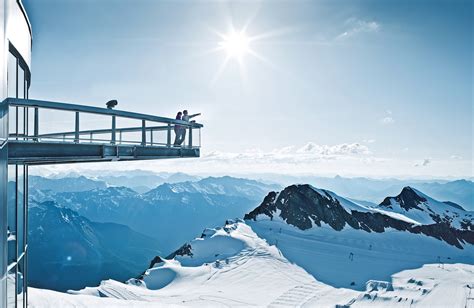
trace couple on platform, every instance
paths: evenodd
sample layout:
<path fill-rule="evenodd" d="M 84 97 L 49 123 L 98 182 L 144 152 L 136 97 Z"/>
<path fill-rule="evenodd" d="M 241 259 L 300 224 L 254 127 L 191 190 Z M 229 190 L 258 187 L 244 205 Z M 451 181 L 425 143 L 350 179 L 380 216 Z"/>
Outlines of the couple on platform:
<path fill-rule="evenodd" d="M 180 146 L 183 142 L 186 136 L 186 132 L 187 126 L 175 125 L 174 130 L 176 135 L 174 145 L 176 146 Z M 187 110 L 182 111 L 184 112 L 178 112 L 176 116 L 176 120 L 181 120 L 186 122 L 190 122 L 190 119 L 200 115 L 200 113 L 189 115 Z"/>

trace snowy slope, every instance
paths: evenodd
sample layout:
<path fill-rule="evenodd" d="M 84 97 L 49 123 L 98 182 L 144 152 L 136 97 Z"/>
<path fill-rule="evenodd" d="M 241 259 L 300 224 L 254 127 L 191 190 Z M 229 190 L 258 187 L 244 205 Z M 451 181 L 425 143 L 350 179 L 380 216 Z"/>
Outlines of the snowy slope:
<path fill-rule="evenodd" d="M 261 221 L 246 221 L 257 235 L 280 249 L 284 257 L 301 267 L 320 281 L 336 287 L 342 287 L 363 290 L 368 280 L 389 280 L 392 275 L 402 270 L 420 267 L 425 264 L 440 262 L 474 264 L 474 245 L 467 245 L 461 249 L 431 237 L 393 229 L 379 233 L 347 228 L 337 231 L 328 226 L 316 227 L 306 230 L 301 230 L 282 221 L 259 220 Z"/>
<path fill-rule="evenodd" d="M 318 282 L 301 284 L 287 290 L 267 305 L 267 307 L 338 307 L 386 307 L 424 307 L 428 308 L 437 307 L 470 308 L 474 307 L 473 285 L 474 267 L 470 265 L 458 264 L 445 265 L 443 268 L 430 264 L 417 269 L 403 271 L 394 275 L 392 282 L 380 282 L 372 281 L 367 284 L 367 291 L 357 292 L 321 286 Z M 133 293 L 136 289 L 126 289 L 123 284 L 116 282 L 110 282 L 108 286 L 103 285 L 104 289 L 115 295 L 111 297 L 101 297 L 83 294 L 75 295 L 33 288 L 29 288 L 29 306 L 37 308 L 58 307 L 203 307 L 247 307 L 253 293 L 243 295 L 248 301 L 235 301 L 229 298 L 217 288 L 213 290 L 208 289 L 212 294 L 193 295 L 179 294 L 175 296 L 154 294 L 146 298 Z M 261 292 L 257 297 L 268 297 L 267 293 Z M 220 281 L 224 284 L 231 285 L 233 281 Z M 203 288 L 199 288 L 199 292 L 203 292 Z M 250 282 L 249 287 L 255 286 Z M 134 299 L 125 299 L 132 296 Z"/>
<path fill-rule="evenodd" d="M 245 222 L 229 223 L 222 228 L 204 230 L 202 237 L 194 240 L 183 246 L 172 260 L 155 259 L 156 263 L 144 273 L 142 279 L 130 279 L 127 284 L 111 280 L 103 281 L 98 287 L 88 288 L 68 294 L 29 288 L 30 307 L 180 307 L 184 306 L 199 307 L 227 307 L 246 306 L 269 307 L 333 307 L 337 305 L 341 307 L 431 307 L 472 307 L 473 302 L 469 293 L 474 276 L 474 266 L 462 264 L 427 265 L 420 268 L 395 273 L 393 280 L 381 281 L 374 279 L 363 283 L 360 291 L 344 288 L 336 288 L 314 278 L 297 265 L 288 261 L 277 248 L 261 238 Z M 341 275 L 346 269 L 334 265 L 331 269 L 334 276 Z M 321 267 L 328 267 L 316 258 L 311 261 Z M 324 254 L 320 247 L 316 247 L 320 254 Z M 277 222 L 265 221 L 262 223 L 273 224 Z M 354 261 L 361 257 L 356 254 Z"/>
<path fill-rule="evenodd" d="M 351 307 L 368 307 L 372 306 L 383 307 L 449 307 L 470 308 L 474 307 L 474 270 L 474 266 L 462 264 L 453 264 L 440 266 L 434 264 L 430 264 L 418 269 L 403 271 L 394 275 L 391 285 L 391 290 L 386 288 L 375 282 L 367 286 L 367 290 L 356 298 L 346 304 Z M 306 304 L 309 307 L 318 305 L 311 301 Z"/>
<path fill-rule="evenodd" d="M 188 243 L 191 249 L 182 255 L 176 255 L 175 260 L 165 260 L 156 264 L 145 272 L 142 280 L 132 279 L 126 284 L 111 280 L 103 281 L 99 287 L 85 289 L 70 295 L 33 289 L 30 294 L 31 307 L 50 307 L 57 305 L 64 307 L 94 305 L 121 306 L 124 302 L 131 306 L 166 306 L 181 305 L 199 307 L 260 306 L 284 303 L 291 305 L 308 299 L 316 292 L 327 294 L 328 301 L 320 302 L 325 306 L 332 306 L 335 299 L 345 303 L 359 294 L 355 291 L 347 289 L 342 290 L 320 283 L 298 266 L 291 263 L 282 256 L 276 247 L 268 245 L 265 240 L 259 238 L 248 225 L 239 222 L 228 224 L 224 228 L 208 229 L 205 236 Z"/>

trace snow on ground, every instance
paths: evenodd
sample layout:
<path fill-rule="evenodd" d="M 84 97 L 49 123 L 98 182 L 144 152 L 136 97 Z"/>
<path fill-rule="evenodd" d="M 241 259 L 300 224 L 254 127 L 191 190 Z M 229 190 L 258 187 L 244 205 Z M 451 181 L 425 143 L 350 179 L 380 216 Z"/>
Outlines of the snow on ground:
<path fill-rule="evenodd" d="M 136 279 L 127 284 L 110 280 L 104 281 L 97 288 L 87 288 L 73 294 L 68 294 L 36 289 L 30 289 L 30 307 L 87 307 L 91 306 L 114 307 L 148 307 L 181 305 L 201 307 L 256 306 L 268 306 L 272 303 L 288 302 L 282 295 L 296 288 L 311 288 L 329 294 L 337 291 L 337 298 L 343 302 L 348 301 L 357 294 L 352 290 L 339 290 L 319 282 L 301 268 L 282 257 L 277 248 L 269 245 L 255 234 L 249 226 L 244 223 L 236 223 L 217 230 L 214 234 L 208 237 L 191 241 L 194 256 L 179 256 L 175 259 L 159 263 L 147 271 L 142 283 Z M 294 302 L 303 300 L 311 293 L 306 294 L 293 298 Z M 333 306 L 333 302 L 327 302 L 327 307 Z"/>
<path fill-rule="evenodd" d="M 393 290 L 388 290 L 382 287 L 377 290 L 369 289 L 346 304 L 351 307 L 366 307 L 370 306 L 387 307 L 449 307 L 470 308 L 474 307 L 474 270 L 474 266 L 463 264 L 447 264 L 443 266 L 432 264 L 414 270 L 405 270 L 393 276 Z M 309 301 L 306 305 L 310 308 L 318 303 Z"/>
<path fill-rule="evenodd" d="M 362 254 L 363 249 L 367 250 L 367 240 L 351 234 L 339 238 L 338 233 L 325 234 L 319 239 L 313 234 L 308 235 L 291 229 L 275 228 L 277 224 L 266 221 L 248 225 L 241 222 L 228 224 L 224 228 L 206 229 L 204 237 L 190 242 L 192 255 L 177 256 L 174 260 L 166 260 L 147 270 L 143 280 L 132 279 L 126 284 L 111 280 L 103 281 L 99 287 L 88 288 L 69 294 L 29 288 L 29 306 L 34 307 L 171 307 L 179 306 L 214 307 L 256 306 L 261 307 L 333 307 L 337 304 L 358 307 L 379 307 L 387 305 L 408 306 L 412 302 L 422 307 L 435 307 L 437 303 L 453 303 L 448 307 L 471 307 L 468 290 L 474 280 L 474 265 L 446 264 L 440 269 L 436 264 L 396 273 L 392 267 L 389 272 L 395 274 L 393 284 L 388 276 L 388 282 L 372 281 L 368 284 L 369 291 L 365 290 L 365 281 L 357 279 L 357 285 L 362 284 L 361 290 L 354 290 L 349 286 L 336 288 L 331 284 L 324 284 L 316 274 L 317 280 L 301 267 L 288 261 L 286 254 L 293 241 L 294 254 L 288 254 L 293 262 L 298 254 L 306 261 L 302 263 L 311 270 L 320 269 L 323 279 L 328 280 L 326 275 L 341 276 L 341 282 L 367 271 L 363 276 L 373 280 L 380 280 L 377 271 L 372 272 L 366 265 L 373 261 L 375 269 L 392 262 L 405 268 L 416 263 L 407 263 L 404 251 L 394 243 L 375 241 L 371 253 Z M 269 234 L 279 234 L 277 238 L 270 238 L 268 242 L 256 235 L 265 231 Z M 354 261 L 349 261 L 345 251 L 350 245 L 354 251 Z M 410 245 L 411 253 L 416 256 L 419 252 Z M 283 248 L 283 255 L 274 244 Z M 421 248 L 428 247 L 421 241 Z M 401 239 L 392 236 L 390 240 Z M 349 262 L 351 266 L 343 265 Z"/>
<path fill-rule="evenodd" d="M 286 259 L 299 265 L 318 280 L 324 283 L 337 287 L 349 288 L 361 291 L 365 289 L 365 283 L 369 280 L 380 280 L 389 281 L 392 275 L 405 269 L 418 268 L 425 264 L 442 262 L 447 263 L 461 263 L 474 265 L 474 245 L 465 244 L 462 250 L 437 239 L 423 235 L 389 229 L 382 233 L 368 232 L 347 227 L 340 231 L 335 231 L 330 226 L 315 227 L 304 231 L 280 221 L 261 220 L 247 222 L 258 235 L 279 248 Z"/>

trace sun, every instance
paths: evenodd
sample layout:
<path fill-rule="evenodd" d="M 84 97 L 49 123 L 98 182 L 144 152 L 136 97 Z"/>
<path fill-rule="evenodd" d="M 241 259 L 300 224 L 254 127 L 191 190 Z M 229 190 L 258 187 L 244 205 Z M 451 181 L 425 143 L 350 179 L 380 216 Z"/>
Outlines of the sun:
<path fill-rule="evenodd" d="M 222 36 L 223 40 L 219 44 L 220 48 L 226 51 L 228 58 L 235 58 L 241 60 L 243 56 L 251 52 L 250 45 L 250 38 L 246 35 L 244 31 L 237 31 L 233 30 L 227 34 Z"/>
<path fill-rule="evenodd" d="M 255 46 L 264 39 L 276 35 L 274 31 L 251 36 L 246 33 L 247 26 L 240 29 L 235 29 L 232 25 L 226 34 L 225 34 L 213 29 L 211 30 L 221 39 L 217 42 L 217 46 L 209 51 L 210 53 L 219 52 L 225 53 L 225 56 L 210 84 L 214 84 L 232 61 L 236 62 L 238 65 L 241 77 L 244 82 L 247 74 L 247 70 L 244 58 L 249 56 L 258 60 L 272 67 L 275 67 L 271 62 L 254 50 Z"/>

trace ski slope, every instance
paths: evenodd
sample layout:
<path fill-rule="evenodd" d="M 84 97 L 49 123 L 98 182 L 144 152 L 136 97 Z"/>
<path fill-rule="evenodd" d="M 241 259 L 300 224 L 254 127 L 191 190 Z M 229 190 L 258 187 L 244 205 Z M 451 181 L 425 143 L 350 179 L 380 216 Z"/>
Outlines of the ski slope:
<path fill-rule="evenodd" d="M 403 271 L 393 276 L 392 286 L 393 290 L 388 290 L 383 287 L 373 288 L 369 288 L 363 293 L 346 304 L 347 306 L 356 308 L 361 307 L 445 307 L 474 308 L 474 293 L 472 289 L 474 288 L 474 269 L 473 265 L 459 264 L 440 265 L 430 264 L 417 269 Z M 317 306 L 317 302 L 308 301 L 305 306 L 310 307 Z"/>
<path fill-rule="evenodd" d="M 320 281 L 333 286 L 361 290 L 365 289 L 365 283 L 369 280 L 382 280 L 389 281 L 392 275 L 403 270 L 417 268 L 430 263 L 461 263 L 474 265 L 474 246 L 466 244 L 462 250 L 437 239 L 423 235 L 389 229 L 382 233 L 368 232 L 353 229 L 347 226 L 342 231 L 337 231 L 326 225 L 306 230 L 301 230 L 276 219 L 272 221 L 266 219 L 258 221 L 246 221 L 260 238 L 264 238 L 271 244 L 276 246 L 288 260 L 300 266 Z"/>
<path fill-rule="evenodd" d="M 29 303 L 31 307 L 177 307 L 185 306 L 196 307 L 332 307 L 336 305 L 349 305 L 355 307 L 384 307 L 388 304 L 398 307 L 407 307 L 411 304 L 421 307 L 434 307 L 433 303 L 443 303 L 442 299 L 454 304 L 449 307 L 472 307 L 471 295 L 467 292 L 474 282 L 474 266 L 465 264 L 444 264 L 442 268 L 435 264 L 395 273 L 393 283 L 390 278 L 387 282 L 372 281 L 367 288 L 365 282 L 360 282 L 363 286 L 360 291 L 346 287 L 336 287 L 322 281 L 315 274 L 316 279 L 300 266 L 287 259 L 284 251 L 288 248 L 290 236 L 302 239 L 295 243 L 304 248 L 304 240 L 313 245 L 312 239 L 300 233 L 290 234 L 291 229 L 279 231 L 278 227 L 276 234 L 284 234 L 287 240 L 279 238 L 278 247 L 283 247 L 283 254 L 272 242 L 272 238 L 265 240 L 257 235 L 272 222 L 257 222 L 249 225 L 240 221 L 227 223 L 223 228 L 206 229 L 202 237 L 189 242 L 190 249 L 170 260 L 164 260 L 146 271 L 141 279 L 130 279 L 126 284 L 111 280 L 103 281 L 98 287 L 86 288 L 69 294 L 31 288 L 29 290 Z M 331 265 L 327 263 L 321 262 L 317 255 L 307 255 L 300 250 L 294 252 L 311 258 L 302 265 L 314 264 L 314 268 L 323 268 Z M 336 263 L 326 270 L 334 276 L 344 275 L 345 268 Z M 392 252 L 392 261 L 401 255 L 400 251 L 385 248 L 386 255 Z M 362 247 L 366 244 L 357 239 L 351 244 Z M 340 242 L 336 240 L 333 247 L 344 246 L 344 241 Z M 351 263 L 362 257 L 356 253 Z M 366 276 L 376 280 L 376 276 L 369 272 Z M 313 250 L 323 252 L 320 246 L 315 246 Z M 376 262 L 376 256 L 370 259 Z M 393 288 L 386 288 L 391 283 Z M 446 300 L 446 293 L 451 295 Z M 328 259 L 335 258 L 329 254 Z"/>
<path fill-rule="evenodd" d="M 111 280 L 103 281 L 100 286 L 66 294 L 51 291 L 32 289 L 30 295 L 30 307 L 78 307 L 95 306 L 120 307 L 128 305 L 132 307 L 182 306 L 206 307 L 253 306 L 268 306 L 272 304 L 289 303 L 282 296 L 300 287 L 309 286 L 319 291 L 329 294 L 337 292 L 337 298 L 349 300 L 357 294 L 352 290 L 340 290 L 316 281 L 313 277 L 296 265 L 291 263 L 282 256 L 276 247 L 268 245 L 265 240 L 261 239 L 244 223 L 233 223 L 217 229 L 212 236 L 196 239 L 190 242 L 191 246 L 196 248 L 193 256 L 177 256 L 175 260 L 166 260 L 147 270 L 142 280 L 132 279 L 126 284 Z M 291 296 L 294 302 L 301 301 L 306 297 Z M 327 307 L 332 306 L 332 301 L 327 301 Z M 312 291 L 306 295 L 310 297 Z"/>

